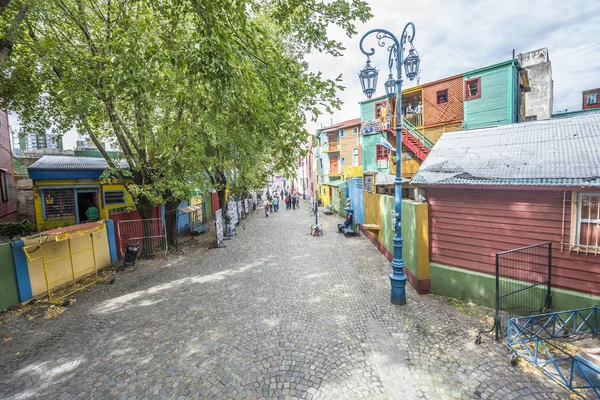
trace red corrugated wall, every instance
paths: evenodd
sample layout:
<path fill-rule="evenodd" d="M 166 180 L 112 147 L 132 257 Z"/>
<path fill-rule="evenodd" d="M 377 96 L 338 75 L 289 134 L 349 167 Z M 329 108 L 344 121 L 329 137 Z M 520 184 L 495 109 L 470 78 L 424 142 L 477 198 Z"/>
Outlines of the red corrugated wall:
<path fill-rule="evenodd" d="M 428 196 L 430 223 L 430 261 L 447 265 L 495 275 L 495 253 L 547 241 L 553 241 L 553 286 L 600 296 L 600 255 L 584 254 L 569 251 L 567 244 L 561 252 L 561 243 L 563 215 L 563 191 L 476 190 L 466 189 L 427 189 Z M 569 200 L 565 206 L 564 229 L 564 242 L 568 242 L 570 235 L 570 219 L 571 209 Z M 567 200 L 571 199 L 571 192 L 567 192 Z"/>

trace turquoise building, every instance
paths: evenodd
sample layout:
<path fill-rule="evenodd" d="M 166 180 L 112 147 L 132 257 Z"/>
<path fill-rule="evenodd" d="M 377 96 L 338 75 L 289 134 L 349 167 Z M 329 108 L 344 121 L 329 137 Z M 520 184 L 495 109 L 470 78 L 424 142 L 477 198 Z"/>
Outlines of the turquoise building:
<path fill-rule="evenodd" d="M 464 116 L 463 129 L 472 129 L 509 124 L 523 121 L 523 93 L 529 89 L 527 75 L 523 73 L 516 58 L 507 61 L 468 72 L 463 74 L 464 90 Z"/>

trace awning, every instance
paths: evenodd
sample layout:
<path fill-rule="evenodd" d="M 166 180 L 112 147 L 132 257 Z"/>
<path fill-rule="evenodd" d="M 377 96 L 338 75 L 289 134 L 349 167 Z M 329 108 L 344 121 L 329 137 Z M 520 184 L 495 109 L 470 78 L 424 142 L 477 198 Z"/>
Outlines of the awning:
<path fill-rule="evenodd" d="M 374 183 L 376 186 L 381 185 L 392 185 L 394 184 L 395 176 L 388 174 L 380 172 L 379 171 L 376 175 L 375 183 Z M 410 182 L 408 181 L 410 180 L 406 178 L 402 178 L 402 184 Z"/>
<path fill-rule="evenodd" d="M 180 212 L 187 214 L 202 209 L 202 207 L 198 205 L 193 205 L 195 206 L 190 206 L 179 209 Z"/>

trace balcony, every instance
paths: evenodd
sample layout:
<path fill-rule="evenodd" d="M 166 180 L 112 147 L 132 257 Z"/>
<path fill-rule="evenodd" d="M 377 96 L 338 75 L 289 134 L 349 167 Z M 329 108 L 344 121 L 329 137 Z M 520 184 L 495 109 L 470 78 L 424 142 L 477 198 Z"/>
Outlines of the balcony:
<path fill-rule="evenodd" d="M 403 117 L 415 127 L 419 127 L 423 126 L 423 123 L 422 112 L 415 112 L 413 113 L 404 114 Z"/>
<path fill-rule="evenodd" d="M 329 142 L 326 146 L 324 152 L 330 153 L 333 152 L 338 152 L 340 151 L 340 147 L 339 143 L 335 142 Z"/>
<path fill-rule="evenodd" d="M 403 115 L 413 126 L 418 127 L 423 127 L 422 106 L 422 97 L 420 89 L 419 91 L 404 95 L 402 99 L 402 111 Z"/>

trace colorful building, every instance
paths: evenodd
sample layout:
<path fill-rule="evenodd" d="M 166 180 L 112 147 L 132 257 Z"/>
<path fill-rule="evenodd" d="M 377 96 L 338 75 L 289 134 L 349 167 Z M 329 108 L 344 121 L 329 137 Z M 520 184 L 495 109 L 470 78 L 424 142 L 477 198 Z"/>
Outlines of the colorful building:
<path fill-rule="evenodd" d="M 13 156 L 11 146 L 7 112 L 0 110 L 0 221 L 5 222 L 14 222 L 18 220 L 17 211 L 17 202 L 16 183 L 14 173 Z"/>
<path fill-rule="evenodd" d="M 470 300 L 493 307 L 495 296 L 495 253 L 549 241 L 552 245 L 552 280 L 554 309 L 559 310 L 590 306 L 600 301 L 600 224 L 600 163 L 596 149 L 600 148 L 600 113 L 588 113 L 573 117 L 507 125 L 470 131 L 461 131 L 442 136 L 413 179 L 412 184 L 426 190 L 429 218 L 431 292 Z"/>
<path fill-rule="evenodd" d="M 119 183 L 105 183 L 100 177 L 109 166 L 103 158 L 53 156 L 44 156 L 27 168 L 29 175 L 33 182 L 33 189 L 37 227 L 39 231 L 77 224 L 87 221 L 86 211 L 91 207 L 96 207 L 99 213 L 98 218 L 106 220 L 109 216 L 109 210 L 117 211 L 133 207 L 133 200 L 123 185 Z M 123 169 L 128 168 L 127 162 L 121 161 L 119 166 Z"/>
<path fill-rule="evenodd" d="M 524 90 L 528 90 L 529 86 L 525 70 L 521 69 L 516 58 L 507 61 L 471 71 L 463 74 L 464 86 L 463 92 L 464 100 L 464 129 L 473 129 L 514 123 L 525 121 L 525 108 L 523 98 Z"/>
<path fill-rule="evenodd" d="M 463 106 L 463 76 L 460 74 L 439 80 L 422 85 L 423 99 L 423 130 L 426 137 L 435 143 L 441 137 L 443 133 L 461 130 L 462 126 L 464 113 Z"/>
<path fill-rule="evenodd" d="M 582 110 L 599 109 L 600 107 L 600 88 L 594 89 L 586 90 L 582 92 Z"/>

